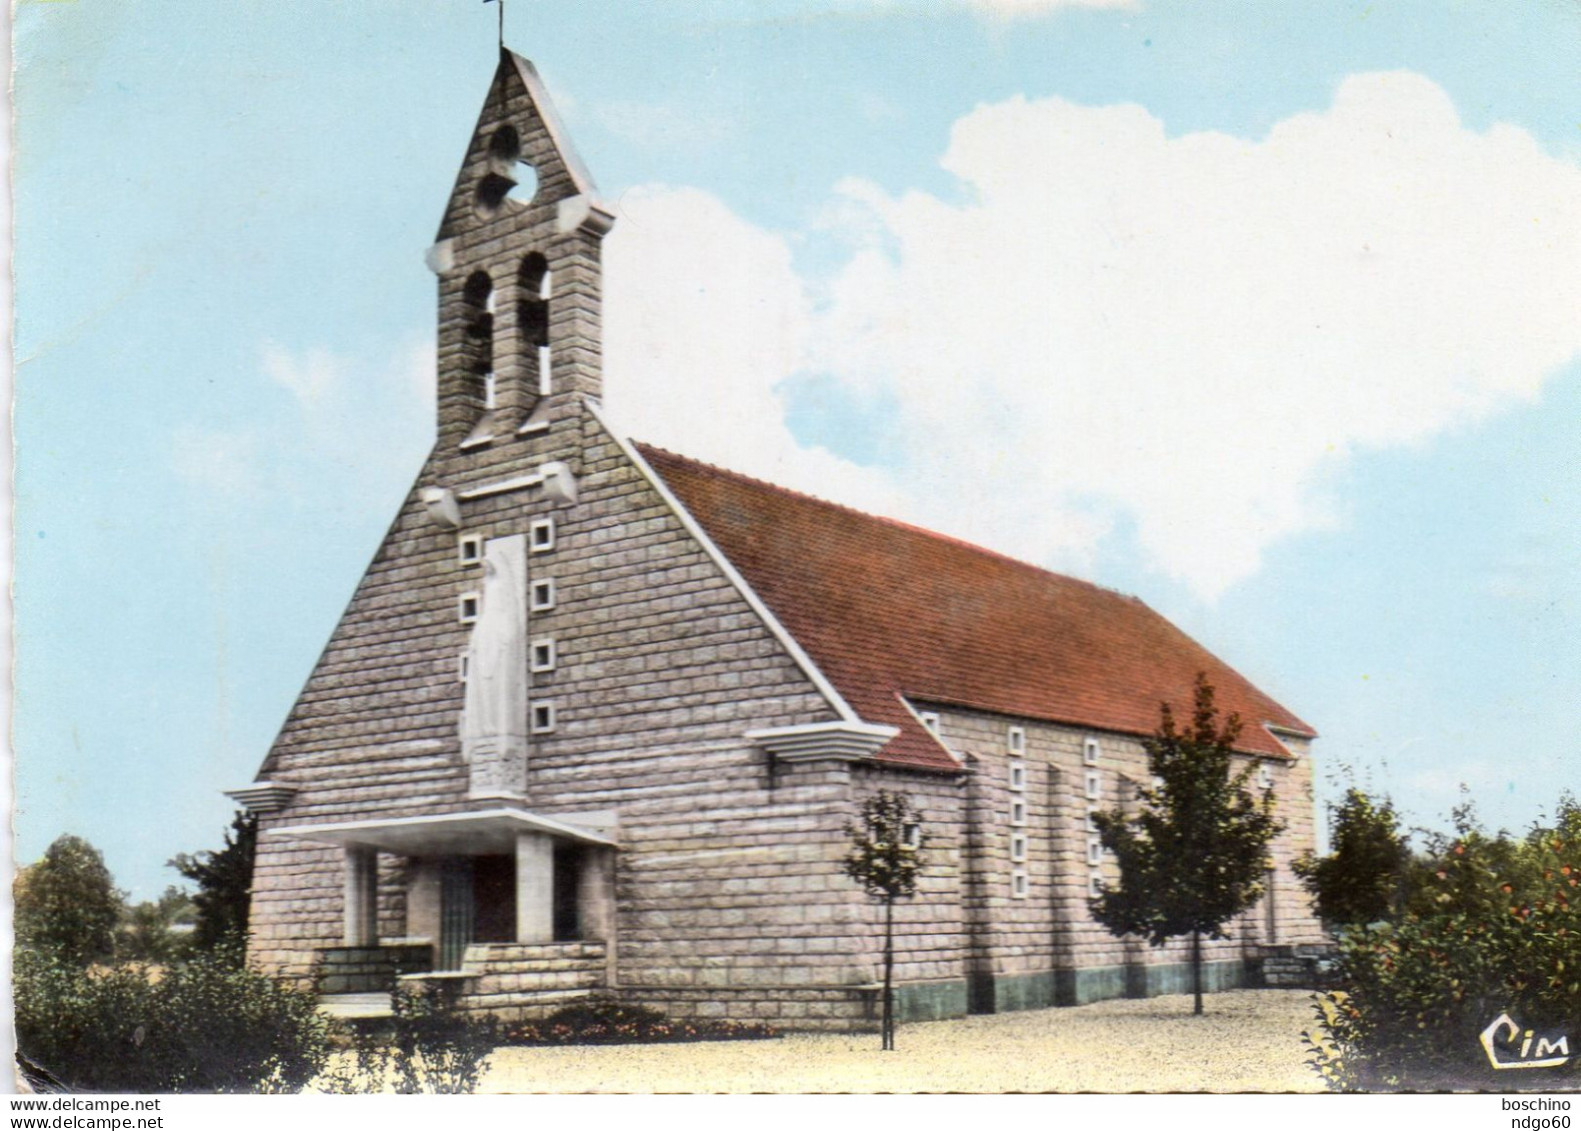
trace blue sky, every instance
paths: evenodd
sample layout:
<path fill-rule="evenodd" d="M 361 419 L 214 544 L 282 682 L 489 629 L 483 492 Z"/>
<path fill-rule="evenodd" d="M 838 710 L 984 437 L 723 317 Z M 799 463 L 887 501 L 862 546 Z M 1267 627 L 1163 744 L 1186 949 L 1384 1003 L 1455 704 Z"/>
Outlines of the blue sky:
<path fill-rule="evenodd" d="M 1320 729 L 1321 772 L 1346 764 L 1420 823 L 1439 824 L 1465 783 L 1489 823 L 1521 827 L 1581 776 L 1568 744 L 1581 697 L 1581 119 L 1581 12 L 1572 3 L 1055 3 L 1034 0 L 595 4 L 510 3 L 506 40 L 540 66 L 582 155 L 621 214 L 607 254 L 609 406 L 632 434 L 834 498 L 909 518 L 1142 596 Z M 493 69 L 495 8 L 463 0 L 336 4 L 28 2 L 16 8 L 17 859 L 28 862 L 64 830 L 98 843 L 122 885 L 145 897 L 175 879 L 166 858 L 217 844 L 232 807 L 218 791 L 248 782 L 421 460 L 430 431 L 434 281 L 421 264 Z"/>

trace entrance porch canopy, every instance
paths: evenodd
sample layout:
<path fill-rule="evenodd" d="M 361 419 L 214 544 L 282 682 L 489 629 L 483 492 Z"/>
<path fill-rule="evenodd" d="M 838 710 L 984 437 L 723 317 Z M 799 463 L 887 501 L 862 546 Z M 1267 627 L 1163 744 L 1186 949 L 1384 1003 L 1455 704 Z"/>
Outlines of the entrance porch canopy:
<path fill-rule="evenodd" d="M 345 854 L 344 940 L 347 946 L 375 946 L 378 941 L 378 852 L 418 859 L 418 866 L 408 879 L 407 934 L 445 940 L 446 895 L 441 862 L 446 857 L 511 856 L 515 862 L 515 942 L 542 943 L 554 938 L 554 842 L 569 841 L 600 849 L 619 848 L 614 836 L 615 816 L 612 811 L 576 813 L 573 821 L 502 807 L 488 810 L 291 826 L 264 831 L 268 835 L 340 847 Z M 611 885 L 605 882 L 602 853 L 589 853 L 576 884 L 587 922 L 605 938 L 611 927 Z M 466 894 L 450 907 L 466 921 L 456 932 L 457 947 L 472 941 L 471 871 L 467 871 Z"/>
<path fill-rule="evenodd" d="M 404 856 L 483 855 L 514 853 L 520 834 L 539 834 L 598 846 L 619 847 L 613 833 L 613 813 L 576 814 L 577 823 L 517 809 L 499 808 L 482 811 L 449 813 L 430 816 L 374 819 L 290 826 L 269 830 L 265 834 L 347 848 L 360 848 Z"/>

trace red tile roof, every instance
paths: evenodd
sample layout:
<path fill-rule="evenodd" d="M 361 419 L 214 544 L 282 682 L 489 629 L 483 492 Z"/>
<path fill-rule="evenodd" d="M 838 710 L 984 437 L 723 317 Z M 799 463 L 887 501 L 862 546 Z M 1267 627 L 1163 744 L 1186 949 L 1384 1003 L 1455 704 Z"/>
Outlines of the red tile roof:
<path fill-rule="evenodd" d="M 917 527 L 859 512 L 640 444 L 641 454 L 863 720 L 901 727 L 879 756 L 885 761 L 941 770 L 958 767 L 901 702 L 901 698 L 1143 736 L 1155 732 L 1163 700 L 1188 714 L 1195 675 L 1205 671 L 1222 712 L 1238 712 L 1245 724 L 1238 746 L 1247 752 L 1277 756 L 1288 752 L 1260 723 L 1312 736 L 1313 730 L 1136 598 L 1044 570 Z"/>

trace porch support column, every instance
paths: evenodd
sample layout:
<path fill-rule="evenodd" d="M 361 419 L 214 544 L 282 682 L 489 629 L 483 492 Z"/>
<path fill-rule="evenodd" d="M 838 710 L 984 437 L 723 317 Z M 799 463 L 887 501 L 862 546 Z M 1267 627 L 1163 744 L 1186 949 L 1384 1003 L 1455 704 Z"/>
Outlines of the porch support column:
<path fill-rule="evenodd" d="M 516 836 L 516 941 L 522 943 L 540 943 L 553 941 L 553 839 L 546 834 L 523 832 Z"/>
<path fill-rule="evenodd" d="M 582 854 L 577 887 L 578 910 L 582 939 L 604 941 L 613 945 L 615 931 L 614 926 L 613 853 L 611 849 L 587 845 Z"/>
<path fill-rule="evenodd" d="M 344 850 L 344 935 L 346 945 L 357 947 L 376 946 L 378 941 L 377 896 L 377 853 L 374 849 L 357 845 L 348 845 Z"/>

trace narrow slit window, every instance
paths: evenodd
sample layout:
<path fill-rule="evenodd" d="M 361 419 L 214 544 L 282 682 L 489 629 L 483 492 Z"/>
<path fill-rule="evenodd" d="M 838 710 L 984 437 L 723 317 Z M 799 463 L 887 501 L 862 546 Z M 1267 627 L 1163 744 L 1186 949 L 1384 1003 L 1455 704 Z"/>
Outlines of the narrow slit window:
<path fill-rule="evenodd" d="M 1088 808 L 1086 815 L 1085 826 L 1088 833 L 1096 834 L 1100 831 L 1096 820 L 1098 810 L 1094 808 Z"/>
<path fill-rule="evenodd" d="M 1090 800 L 1099 800 L 1102 796 L 1102 778 L 1100 772 L 1093 770 L 1088 770 L 1085 775 L 1085 797 Z"/>
<path fill-rule="evenodd" d="M 1026 787 L 1026 768 L 1025 763 L 1017 760 L 1012 760 L 1009 764 L 1009 789 L 1013 791 L 1024 791 Z"/>
<path fill-rule="evenodd" d="M 464 651 L 458 655 L 458 680 L 464 684 L 468 679 L 469 673 L 469 653 Z"/>
<path fill-rule="evenodd" d="M 541 612 L 553 609 L 556 603 L 556 588 L 554 579 L 549 578 L 532 581 L 530 611 Z"/>
<path fill-rule="evenodd" d="M 468 565 L 481 563 L 483 555 L 483 540 L 482 535 L 462 535 L 458 541 L 458 559 L 461 564 Z"/>
<path fill-rule="evenodd" d="M 531 723 L 533 733 L 543 734 L 552 732 L 556 729 L 557 721 L 555 704 L 551 702 L 541 702 L 533 705 L 531 709 Z"/>
<path fill-rule="evenodd" d="M 1103 881 L 1101 877 L 1097 875 L 1093 875 L 1089 877 L 1089 896 L 1092 898 L 1098 898 L 1102 896 L 1104 891 Z"/>
<path fill-rule="evenodd" d="M 1092 866 L 1100 866 L 1103 858 L 1103 849 L 1101 840 L 1097 837 L 1090 837 L 1087 842 L 1087 863 Z"/>
<path fill-rule="evenodd" d="M 1027 860 L 1028 852 L 1028 838 L 1026 834 L 1021 832 L 1011 833 L 1010 842 L 1010 860 L 1015 863 L 1023 863 Z"/>
<path fill-rule="evenodd" d="M 480 593 L 475 592 L 469 592 L 461 595 L 458 602 L 458 616 L 461 624 L 472 624 L 478 619 L 481 603 Z"/>
<path fill-rule="evenodd" d="M 554 638 L 541 638 L 533 641 L 531 647 L 531 670 L 535 672 L 549 672 L 555 669 L 557 661 L 556 643 Z"/>
<path fill-rule="evenodd" d="M 913 849 L 920 849 L 922 841 L 921 828 L 919 823 L 913 822 L 905 825 L 903 831 L 903 843 L 905 847 Z"/>
<path fill-rule="evenodd" d="M 1256 779 L 1258 787 L 1265 790 L 1272 788 L 1273 782 L 1272 773 L 1268 765 L 1265 763 L 1259 765 L 1257 772 Z"/>
<path fill-rule="evenodd" d="M 1083 743 L 1083 760 L 1086 765 L 1094 766 L 1099 764 L 1101 756 L 1101 747 L 1098 739 L 1089 737 Z"/>
<path fill-rule="evenodd" d="M 1024 826 L 1027 822 L 1027 805 L 1024 799 L 1016 798 L 1011 801 L 1010 808 L 1010 823 L 1014 826 Z"/>
<path fill-rule="evenodd" d="M 1010 753 L 1018 755 L 1025 753 L 1025 728 L 1018 726 L 1010 726 L 1007 733 L 1007 748 Z"/>
<path fill-rule="evenodd" d="M 530 548 L 532 552 L 545 552 L 554 549 L 556 536 L 555 527 L 553 518 L 533 520 L 530 526 Z"/>
<path fill-rule="evenodd" d="M 1023 870 L 1018 869 L 1012 872 L 1011 881 L 1011 894 L 1013 898 L 1023 899 L 1028 897 L 1030 889 L 1028 874 Z"/>

